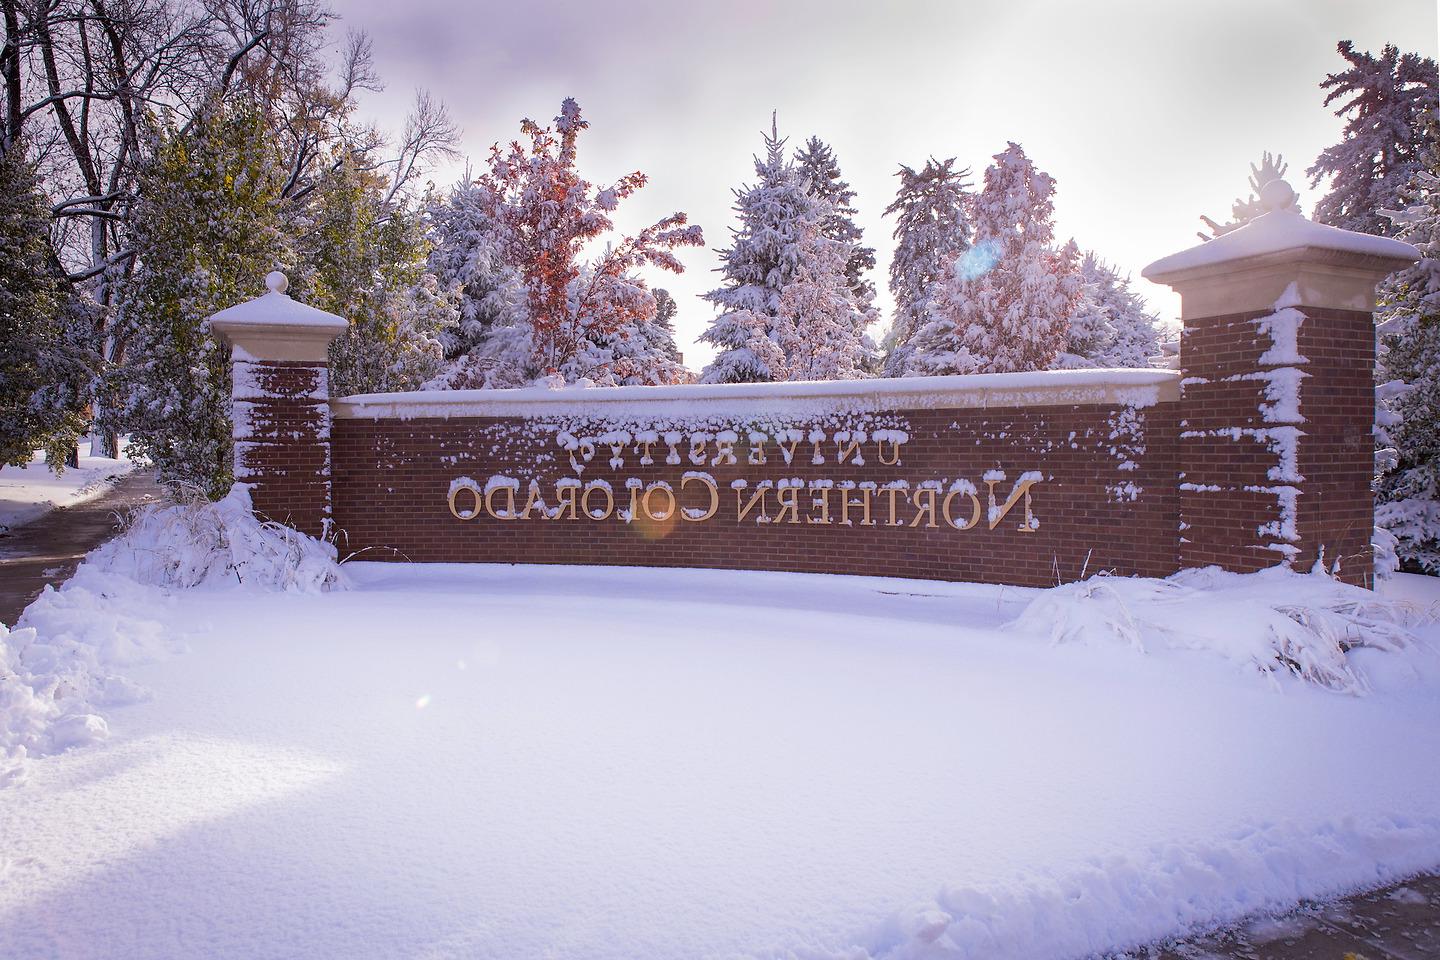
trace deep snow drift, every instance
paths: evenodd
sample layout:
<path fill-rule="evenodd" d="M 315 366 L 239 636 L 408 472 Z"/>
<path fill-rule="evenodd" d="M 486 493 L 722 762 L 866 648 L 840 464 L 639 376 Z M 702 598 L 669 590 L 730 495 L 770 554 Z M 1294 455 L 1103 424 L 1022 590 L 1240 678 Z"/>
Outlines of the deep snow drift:
<path fill-rule="evenodd" d="M 1440 673 L 1434 624 L 1388 633 L 1382 647 L 1351 646 L 1354 618 L 1378 618 L 1377 609 L 1331 610 L 1351 694 L 1256 665 L 1257 639 L 1290 629 L 1268 617 L 1326 582 L 1287 574 L 1153 588 L 1130 580 L 1058 591 L 783 574 L 617 569 L 347 564 L 348 590 L 269 592 L 241 585 L 165 591 L 100 565 L 40 600 L 21 623 L 49 636 L 68 629 L 75 642 L 148 636 L 116 652 L 135 688 L 104 706 L 109 740 L 28 763 L 28 778 L 0 791 L 0 956 L 169 957 L 986 958 L 1066 957 L 1137 943 L 1440 866 Z M 1418 610 L 1440 601 L 1440 583 L 1401 577 L 1392 587 Z M 1265 628 L 1216 644 L 1218 610 L 1243 627 L 1248 608 Z M 1109 591 L 1119 591 L 1135 634 L 1114 631 Z M 96 671 L 115 669 L 109 653 L 95 655 Z M 1174 599 L 1176 621 L 1155 613 Z"/>

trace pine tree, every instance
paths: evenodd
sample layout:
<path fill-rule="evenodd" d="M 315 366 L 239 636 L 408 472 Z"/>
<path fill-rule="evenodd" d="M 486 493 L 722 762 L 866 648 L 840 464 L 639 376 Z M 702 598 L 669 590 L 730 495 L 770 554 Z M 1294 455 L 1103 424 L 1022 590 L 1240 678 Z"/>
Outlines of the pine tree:
<path fill-rule="evenodd" d="M 1307 171 L 1315 187 L 1328 177 L 1333 177 L 1328 193 L 1315 205 L 1315 221 L 1365 233 L 1386 235 L 1396 229 L 1381 211 L 1401 207 L 1400 192 L 1424 164 L 1425 125 L 1437 109 L 1437 66 L 1434 60 L 1411 53 L 1401 54 L 1394 45 L 1386 45 L 1378 58 L 1367 52 L 1357 52 L 1351 40 L 1339 42 L 1338 53 L 1351 65 L 1345 71 L 1327 75 L 1320 88 L 1329 90 L 1324 105 L 1341 102 L 1335 113 L 1346 120 L 1342 141 L 1325 149 Z"/>
<path fill-rule="evenodd" d="M 1440 575 L 1440 144 L 1432 124 L 1428 156 L 1407 187 L 1399 192 L 1400 209 L 1388 213 L 1398 237 L 1416 245 L 1424 257 L 1415 265 L 1388 277 L 1379 290 L 1379 313 L 1381 341 L 1380 376 L 1387 382 L 1380 395 L 1391 397 L 1381 439 L 1390 445 L 1381 458 L 1385 468 L 1377 481 L 1377 524 L 1396 536 L 1399 556 L 1405 568 Z"/>
<path fill-rule="evenodd" d="M 427 204 L 431 248 L 428 267 L 443 287 L 460 289 L 459 315 L 455 325 L 441 331 L 441 341 L 448 367 L 441 380 L 451 378 L 462 366 L 485 371 L 479 378 L 463 378 L 468 386 L 515 386 L 532 380 L 537 372 L 527 368 L 532 348 L 528 336 L 522 335 L 529 325 L 523 281 L 517 268 L 503 259 L 494 224 L 484 213 L 479 189 L 467 178 L 442 199 L 430 198 Z"/>
<path fill-rule="evenodd" d="M 1122 276 L 1092 251 L 1086 251 L 1079 267 L 1084 289 L 1075 313 L 1068 320 L 1065 345 L 1055 364 L 1059 367 L 1141 368 L 1150 366 L 1153 358 L 1160 353 L 1158 318 L 1149 311 L 1144 299 L 1130 287 L 1128 277 Z"/>
<path fill-rule="evenodd" d="M 775 327 L 784 360 L 785 380 L 829 380 L 861 378 L 865 375 L 865 365 L 875 350 L 864 331 L 874 317 L 873 309 L 859 310 L 845 270 L 849 245 L 825 236 L 824 222 L 807 224 L 797 244 L 798 264 L 793 277 L 780 294 Z"/>
<path fill-rule="evenodd" d="M 893 235 L 896 245 L 889 271 L 889 287 L 895 302 L 894 315 L 884 343 L 886 376 L 896 376 L 906 368 L 911 350 L 907 343 L 915 331 L 928 322 L 935 284 L 948 276 L 957 259 L 970 248 L 970 169 L 954 170 L 955 157 L 939 162 L 932 157 L 919 173 L 903 164 L 896 175 L 901 181 L 895 198 L 884 212 L 897 217 Z"/>
<path fill-rule="evenodd" d="M 1210 233 L 1199 232 L 1200 239 L 1207 240 L 1229 233 L 1265 213 L 1266 209 L 1259 198 L 1260 191 L 1268 182 L 1285 177 L 1288 167 L 1281 155 L 1273 155 L 1266 151 L 1258 164 L 1251 164 L 1251 174 L 1249 179 L 1250 193 L 1247 199 L 1237 199 L 1233 202 L 1231 220 L 1223 225 L 1202 214 L 1201 219 L 1209 227 Z M 1297 196 L 1290 208 L 1295 212 L 1301 212 Z"/>
<path fill-rule="evenodd" d="M 60 473 L 85 426 L 84 409 L 97 359 L 89 319 L 81 310 L 79 298 L 73 297 L 58 271 L 48 235 L 50 213 L 33 165 L 26 158 L 23 145 L 17 141 L 0 153 L 0 466 L 28 464 L 37 448 L 44 448 L 48 465 Z"/>
<path fill-rule="evenodd" d="M 863 231 L 855 222 L 856 210 L 853 203 L 856 193 L 843 178 L 832 147 L 813 135 L 794 156 L 797 173 L 807 184 L 808 193 L 831 204 L 831 212 L 823 219 L 821 233 L 825 238 L 843 243 L 849 248 L 845 259 L 844 272 L 854 303 L 864 309 L 868 308 L 875 296 L 875 286 L 866 276 L 876 267 L 875 250 L 862 245 Z"/>
<path fill-rule="evenodd" d="M 414 389 L 440 372 L 443 358 L 442 331 L 459 327 L 458 291 L 426 273 L 428 250 L 421 214 L 404 204 L 387 204 L 385 179 L 361 168 L 355 155 L 345 153 L 332 164 L 331 171 L 318 185 L 304 211 L 304 219 L 291 225 L 299 249 L 292 294 L 316 307 L 348 319 L 349 329 L 330 346 L 331 388 L 334 395 Z"/>
<path fill-rule="evenodd" d="M 1034 167 L 1019 145 L 1011 142 L 986 171 L 983 189 L 976 202 L 976 243 L 938 287 L 930 321 L 911 338 L 912 353 L 905 368 L 905 375 L 931 375 L 1040 370 L 1051 366 L 1063 346 L 1069 317 L 1075 312 L 1083 290 L 1078 251 L 1073 241 L 1060 250 L 1053 248 L 1053 179 Z"/>
<path fill-rule="evenodd" d="M 684 270 L 674 252 L 678 247 L 703 245 L 700 227 L 687 225 L 687 215 L 677 212 L 631 236 L 610 244 L 598 258 L 587 263 L 580 258 L 585 247 L 614 229 L 610 214 L 627 198 L 647 184 L 646 175 L 637 171 L 602 189 L 581 178 L 577 168 L 578 135 L 589 126 L 574 99 L 566 99 L 552 129 L 525 119 L 520 128 L 530 143 L 512 142 L 506 150 L 493 146 L 487 170 L 476 182 L 478 212 L 492 227 L 500 260 L 517 268 L 523 285 L 532 365 L 542 372 L 574 373 L 592 368 L 597 348 L 628 325 L 641 326 L 650 321 L 656 303 L 635 272 L 648 265 L 678 273 Z"/>
<path fill-rule="evenodd" d="M 683 364 L 683 355 L 675 339 L 676 333 L 674 323 L 679 307 L 667 289 L 657 288 L 654 292 L 656 307 L 654 325 L 656 332 L 655 336 L 666 356 L 677 364 Z"/>
<path fill-rule="evenodd" d="M 825 237 L 825 226 L 834 209 L 829 202 L 811 193 L 795 166 L 785 160 L 785 140 L 779 136 L 772 116 L 772 132 L 764 136 L 765 156 L 755 158 L 756 182 L 734 191 L 739 225 L 732 229 L 732 246 L 720 252 L 724 284 L 704 297 L 722 310 L 699 339 L 714 344 L 721 351 L 702 373 L 702 382 L 750 382 L 792 379 L 792 370 L 810 370 L 813 364 L 807 359 L 812 333 L 792 330 L 798 318 L 792 313 L 782 319 L 782 298 L 805 268 L 805 284 L 823 286 L 828 297 L 835 292 L 829 278 L 838 268 L 834 256 L 816 257 L 821 250 L 839 253 L 838 269 L 843 287 L 844 311 L 851 328 L 844 334 L 844 345 L 858 345 L 867 362 L 874 348 L 864 330 L 874 313 L 855 301 L 845 269 L 854 248 L 852 243 Z M 829 319 L 815 322 L 830 329 Z M 801 294 L 792 295 L 792 304 Z"/>
<path fill-rule="evenodd" d="M 131 452 L 151 460 L 161 481 L 194 488 L 216 498 L 230 487 L 232 466 L 230 352 L 209 333 L 207 318 L 215 312 L 256 295 L 263 276 L 287 259 L 277 211 L 284 167 L 275 156 L 258 112 L 241 105 L 227 106 L 214 102 L 203 107 L 187 133 L 170 128 L 154 131 L 151 158 L 140 174 L 138 199 L 132 218 L 137 263 L 119 301 L 117 323 L 128 340 L 125 358 L 108 382 L 117 429 L 131 434 Z"/>

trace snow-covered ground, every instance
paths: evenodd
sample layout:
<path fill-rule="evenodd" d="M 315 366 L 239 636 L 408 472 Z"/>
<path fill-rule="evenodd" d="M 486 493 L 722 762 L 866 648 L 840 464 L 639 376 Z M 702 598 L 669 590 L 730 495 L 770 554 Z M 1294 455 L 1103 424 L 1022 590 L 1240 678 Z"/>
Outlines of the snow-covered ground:
<path fill-rule="evenodd" d="M 1440 867 L 1440 627 L 1419 626 L 1421 641 L 1393 651 L 1355 650 L 1346 659 L 1369 692 L 1342 693 L 1253 666 L 1251 649 L 1185 641 L 1187 622 L 1167 641 L 1137 612 L 1126 631 L 1058 630 L 1043 604 L 1009 627 L 1040 592 L 1013 588 L 782 574 L 559 567 L 346 565 L 347 590 L 284 594 L 215 585 L 171 592 L 124 583 L 114 562 L 37 601 L 21 624 L 108 648 L 104 658 L 149 694 L 112 678 L 90 692 L 110 722 L 110 739 L 27 763 L 26 776 L 0 789 L 0 956 L 90 958 L 703 958 L 1060 958 L 1134 943 Z M 1394 588 L 1419 609 L 1440 603 L 1440 581 L 1401 577 Z M 1275 578 L 1273 593 L 1297 601 L 1317 578 Z M 1222 623 L 1254 598 L 1208 603 Z M 1196 621 L 1195 595 L 1158 597 Z"/>
<path fill-rule="evenodd" d="M 80 444 L 79 469 L 65 469 L 59 477 L 45 465 L 43 454 L 39 454 L 25 467 L 7 466 L 0 470 L 0 532 L 23 525 L 55 507 L 71 505 L 102 494 L 113 480 L 133 469 L 133 463 L 126 458 L 114 459 L 89 455 L 90 445 L 88 439 Z"/>

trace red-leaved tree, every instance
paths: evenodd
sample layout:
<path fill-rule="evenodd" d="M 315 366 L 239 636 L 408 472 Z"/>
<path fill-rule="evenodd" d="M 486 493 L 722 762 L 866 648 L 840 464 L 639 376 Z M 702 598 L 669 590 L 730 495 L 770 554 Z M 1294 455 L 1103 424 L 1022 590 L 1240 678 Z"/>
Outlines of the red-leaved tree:
<path fill-rule="evenodd" d="M 497 144 L 491 150 L 487 171 L 477 182 L 481 207 L 492 223 L 501 257 L 521 271 L 533 333 L 534 362 L 539 369 L 552 372 L 574 367 L 573 361 L 585 345 L 617 336 L 653 320 L 655 301 L 636 271 L 647 264 L 680 274 L 685 269 L 673 252 L 679 247 L 704 245 L 700 227 L 688 225 L 685 213 L 675 213 L 632 236 L 610 244 L 592 263 L 583 260 L 586 246 L 615 228 L 610 216 L 620 202 L 647 184 L 647 175 L 637 171 L 602 189 L 581 178 L 576 168 L 576 140 L 587 126 L 574 99 L 566 98 L 552 130 L 526 119 L 520 127 L 530 144 L 513 141 L 505 151 Z"/>

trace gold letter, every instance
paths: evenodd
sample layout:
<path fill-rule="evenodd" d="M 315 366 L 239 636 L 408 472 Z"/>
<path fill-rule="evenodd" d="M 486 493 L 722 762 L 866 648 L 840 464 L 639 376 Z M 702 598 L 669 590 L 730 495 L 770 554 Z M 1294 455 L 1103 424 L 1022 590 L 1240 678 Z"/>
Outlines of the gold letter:
<path fill-rule="evenodd" d="M 994 484 L 1005 479 L 1004 473 L 998 470 L 989 472 L 983 477 L 989 489 L 989 529 L 993 530 L 1023 495 L 1025 519 L 1019 529 L 1023 533 L 1033 532 L 1039 526 L 1031 514 L 1031 504 L 1030 487 L 1043 478 L 1038 472 L 1026 472 L 1017 481 L 1004 505 L 997 508 Z"/>
<path fill-rule="evenodd" d="M 751 431 L 748 435 L 750 446 L 747 458 L 747 463 L 753 465 L 762 465 L 766 463 L 764 448 L 766 440 L 766 434 Z"/>
<path fill-rule="evenodd" d="M 791 518 L 788 522 L 799 523 L 797 496 L 798 498 L 798 488 L 787 485 L 777 488 L 777 497 L 780 507 L 775 518 L 776 523 L 784 522 L 784 514 L 789 511 Z"/>
<path fill-rule="evenodd" d="M 734 465 L 737 461 L 734 452 L 734 445 L 737 439 L 733 432 L 727 431 L 717 435 L 716 442 L 717 453 L 715 458 L 711 461 L 712 465 Z"/>
<path fill-rule="evenodd" d="M 577 494 L 579 487 L 578 481 L 566 484 L 557 483 L 556 487 L 557 503 L 556 513 L 550 519 L 562 519 L 567 505 L 570 513 L 569 519 L 574 520 L 578 519 L 577 510 Z"/>
<path fill-rule="evenodd" d="M 610 485 L 606 483 L 592 482 L 586 486 L 581 496 L 580 505 L 582 510 L 592 520 L 605 520 L 612 514 L 614 507 L 614 497 Z M 588 500 L 590 493 L 597 489 L 605 493 L 607 500 L 604 511 L 598 513 L 589 507 Z"/>
<path fill-rule="evenodd" d="M 973 488 L 965 489 L 957 483 L 951 489 L 943 500 L 942 511 L 945 520 L 953 527 L 958 530 L 968 530 L 974 527 L 980 522 L 981 514 L 981 504 Z M 952 502 L 955 497 L 962 494 L 969 496 L 972 501 L 972 514 L 969 522 L 963 525 L 957 523 L 952 515 Z"/>
<path fill-rule="evenodd" d="M 859 525 L 874 525 L 871 515 L 871 501 L 874 489 L 873 485 L 858 487 L 862 499 L 858 501 L 850 500 L 849 491 L 856 488 L 855 481 L 841 481 L 839 485 L 842 490 L 840 525 L 853 525 L 848 515 L 851 506 L 862 506 L 862 514 Z"/>
<path fill-rule="evenodd" d="M 939 526 L 935 519 L 936 507 L 936 492 L 934 488 L 928 487 L 923 487 L 914 491 L 912 495 L 912 501 L 917 508 L 917 513 L 910 523 L 910 527 L 916 527 L 920 525 L 922 517 L 928 516 L 928 521 L 925 525 L 929 528 L 935 528 Z M 922 495 L 926 497 L 927 503 L 921 504 Z"/>
<path fill-rule="evenodd" d="M 765 495 L 772 485 L 769 480 L 760 481 L 748 501 L 742 505 L 744 486 L 735 486 L 737 498 L 737 523 L 742 522 L 758 502 L 760 506 L 760 513 L 757 518 L 757 523 L 769 521 L 765 504 Z M 744 481 L 737 481 L 738 484 Z"/>
<path fill-rule="evenodd" d="M 457 481 L 451 488 L 448 500 L 451 513 L 458 519 L 467 520 L 476 518 L 481 511 L 482 499 L 481 491 L 473 481 L 463 482 Z M 463 491 L 467 491 L 471 494 L 475 501 L 473 508 L 469 511 L 462 513 L 457 507 L 457 495 Z"/>
<path fill-rule="evenodd" d="M 645 512 L 650 519 L 658 522 L 668 520 L 676 509 L 676 502 L 674 494 L 670 487 L 662 482 L 656 482 L 646 487 L 643 496 L 643 507 Z M 651 496 L 658 491 L 663 493 L 669 502 L 663 514 L 657 515 L 651 508 Z"/>
<path fill-rule="evenodd" d="M 530 511 L 537 508 L 542 516 L 548 516 L 543 500 L 540 495 L 539 483 L 532 479 L 529 486 L 525 503 L 518 516 L 523 519 L 530 519 Z"/>
<path fill-rule="evenodd" d="M 515 491 L 518 486 L 518 482 L 516 485 L 490 486 L 484 497 L 486 511 L 493 518 L 499 520 L 518 520 L 515 507 Z M 505 514 L 497 513 L 494 508 L 493 501 L 494 494 L 503 490 L 507 498 Z"/>
<path fill-rule="evenodd" d="M 902 491 L 900 487 L 888 486 L 881 488 L 881 492 L 888 495 L 889 505 L 889 521 L 888 525 L 904 525 L 903 521 L 897 519 L 896 510 L 896 501 L 897 495 Z"/>
<path fill-rule="evenodd" d="M 812 480 L 808 485 L 811 495 L 811 502 L 812 514 L 807 517 L 807 523 L 816 524 L 830 524 L 829 509 L 829 497 L 832 486 L 830 482 L 822 480 Z M 815 508 L 819 508 L 819 518 L 813 515 Z"/>
<path fill-rule="evenodd" d="M 683 519 L 698 522 L 712 518 L 718 510 L 719 498 L 718 490 L 712 479 L 708 476 L 692 473 L 688 473 L 683 476 L 681 483 L 681 489 L 683 493 L 684 485 L 692 480 L 704 483 L 710 493 L 710 505 L 704 514 L 696 517 L 691 517 L 683 509 L 681 515 Z"/>
<path fill-rule="evenodd" d="M 835 435 L 837 447 L 837 464 L 845 464 L 852 456 L 854 465 L 864 465 L 865 461 L 860 446 L 866 436 L 863 431 L 838 431 Z"/>

